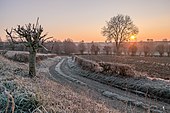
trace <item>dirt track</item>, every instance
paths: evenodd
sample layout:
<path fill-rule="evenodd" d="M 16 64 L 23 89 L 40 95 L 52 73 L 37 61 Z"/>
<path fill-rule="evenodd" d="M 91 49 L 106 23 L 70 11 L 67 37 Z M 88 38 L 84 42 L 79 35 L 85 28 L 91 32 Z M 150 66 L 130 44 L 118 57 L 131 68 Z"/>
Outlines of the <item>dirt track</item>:
<path fill-rule="evenodd" d="M 120 110 L 123 112 L 127 111 L 130 112 L 139 112 L 139 113 L 143 112 L 147 112 L 148 106 L 146 105 L 150 105 L 149 109 L 150 108 L 152 112 L 163 112 L 168 113 L 169 109 L 170 109 L 170 105 L 168 104 L 152 100 L 148 98 L 138 96 L 138 95 L 125 91 L 106 85 L 93 80 L 91 80 L 81 76 L 80 72 L 84 70 L 82 70 L 79 68 L 76 72 L 70 69 L 68 65 L 68 63 L 73 63 L 74 66 L 74 63 L 72 62 L 68 62 L 68 60 L 64 59 L 66 60 L 62 60 L 57 66 L 53 65 L 54 66 L 50 67 L 50 72 L 53 77 L 58 81 L 62 83 L 67 83 L 74 88 L 77 92 L 80 90 L 82 90 L 93 98 L 97 100 L 99 99 L 103 101 L 111 108 L 115 108 Z M 164 108 L 166 108 L 165 112 L 164 109 Z"/>

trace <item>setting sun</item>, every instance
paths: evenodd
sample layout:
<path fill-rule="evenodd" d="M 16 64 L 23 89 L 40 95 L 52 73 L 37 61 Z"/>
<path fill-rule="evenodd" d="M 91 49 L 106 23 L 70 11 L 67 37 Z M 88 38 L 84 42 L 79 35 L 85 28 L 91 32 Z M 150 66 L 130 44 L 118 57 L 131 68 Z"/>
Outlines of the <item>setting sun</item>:
<path fill-rule="evenodd" d="M 136 39 L 137 38 L 133 35 L 129 38 L 132 40 Z"/>

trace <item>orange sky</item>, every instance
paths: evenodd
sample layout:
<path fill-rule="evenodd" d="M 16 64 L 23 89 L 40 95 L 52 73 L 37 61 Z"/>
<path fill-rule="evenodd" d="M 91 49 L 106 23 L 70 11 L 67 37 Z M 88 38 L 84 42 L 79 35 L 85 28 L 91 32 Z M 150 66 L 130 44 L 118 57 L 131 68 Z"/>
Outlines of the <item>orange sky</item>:
<path fill-rule="evenodd" d="M 19 0 L 14 1 L 10 0 L 0 0 L 0 16 L 1 20 L 0 25 L 0 37 L 4 40 L 6 39 L 4 29 L 8 28 L 15 27 L 19 24 L 24 25 L 30 22 L 35 23 L 37 17 L 40 17 L 40 24 L 42 24 L 44 28 L 44 31 L 49 33 L 49 36 L 53 36 L 56 40 L 60 40 L 62 41 L 67 38 L 71 38 L 75 41 L 80 41 L 82 40 L 90 42 L 93 41 L 101 42 L 106 40 L 106 38 L 102 36 L 101 32 L 101 28 L 105 25 L 105 21 L 109 21 L 111 17 L 115 16 L 119 14 L 129 15 L 134 22 L 134 23 L 139 29 L 139 33 L 137 36 L 137 41 L 145 40 L 149 38 L 153 38 L 155 40 L 161 40 L 165 38 L 170 39 L 170 0 L 125 0 L 86 0 L 82 1 L 78 0 L 49 0 L 51 1 L 43 0 L 31 0 L 27 1 Z"/>

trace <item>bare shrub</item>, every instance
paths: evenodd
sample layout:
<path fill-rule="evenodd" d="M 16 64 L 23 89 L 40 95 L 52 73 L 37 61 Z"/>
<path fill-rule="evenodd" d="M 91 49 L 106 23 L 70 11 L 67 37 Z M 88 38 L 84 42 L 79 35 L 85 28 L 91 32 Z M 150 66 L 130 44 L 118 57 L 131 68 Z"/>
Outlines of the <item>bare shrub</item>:
<path fill-rule="evenodd" d="M 103 71 L 102 72 L 106 74 L 115 74 L 125 76 L 135 76 L 135 74 L 131 67 L 131 66 L 125 64 L 113 63 L 103 62 L 99 62 L 99 64 L 103 69 Z"/>
<path fill-rule="evenodd" d="M 135 72 L 132 70 L 131 66 L 124 64 L 115 63 L 101 62 L 98 63 L 90 60 L 87 60 L 83 58 L 76 56 L 75 57 L 75 62 L 79 64 L 78 65 L 82 66 L 82 68 L 95 72 L 101 72 L 105 74 L 115 74 L 125 76 L 135 76 Z"/>
<path fill-rule="evenodd" d="M 75 57 L 75 62 L 82 66 L 82 68 L 95 72 L 101 72 L 102 71 L 102 67 L 97 63 L 93 61 L 87 60 L 83 58 L 76 56 Z"/>
<path fill-rule="evenodd" d="M 28 52 L 18 51 L 9 51 L 5 52 L 4 56 L 9 59 L 12 60 L 20 62 L 24 62 L 25 63 L 29 62 L 29 53 Z M 39 52 L 36 56 L 36 62 L 38 62 L 45 59 L 50 58 L 48 57 L 52 58 L 56 56 L 56 54 L 39 54 Z"/>

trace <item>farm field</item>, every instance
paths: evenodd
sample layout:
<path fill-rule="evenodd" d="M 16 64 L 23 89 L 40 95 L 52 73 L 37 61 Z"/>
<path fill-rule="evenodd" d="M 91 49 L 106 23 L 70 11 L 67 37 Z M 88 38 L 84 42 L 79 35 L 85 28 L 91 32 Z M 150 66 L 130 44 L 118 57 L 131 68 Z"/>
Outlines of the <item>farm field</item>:
<path fill-rule="evenodd" d="M 168 80 L 170 79 L 170 58 L 168 57 L 147 57 L 131 56 L 122 56 L 106 55 L 81 55 L 81 57 L 91 60 L 93 60 L 97 62 L 102 62 L 100 61 L 107 62 L 118 63 L 127 64 L 131 66 L 135 71 L 140 72 L 143 76 L 147 76 L 156 78 L 160 78 Z"/>

